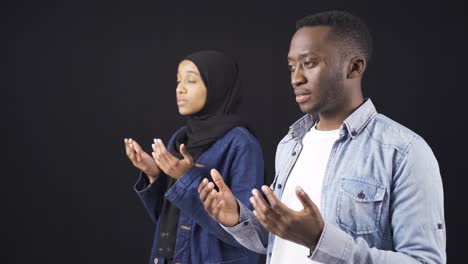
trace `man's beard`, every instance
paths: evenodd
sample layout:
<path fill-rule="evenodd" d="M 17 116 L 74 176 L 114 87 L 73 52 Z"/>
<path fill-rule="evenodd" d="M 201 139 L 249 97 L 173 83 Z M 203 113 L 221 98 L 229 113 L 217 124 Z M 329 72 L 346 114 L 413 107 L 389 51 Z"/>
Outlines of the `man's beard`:
<path fill-rule="evenodd" d="M 313 106 L 308 112 L 310 114 L 316 115 L 320 113 L 330 113 L 334 112 L 339 105 L 343 102 L 344 90 L 344 83 L 341 77 L 341 72 L 337 72 L 332 79 L 331 77 L 325 85 L 327 88 L 322 91 L 322 95 L 318 103 Z"/>

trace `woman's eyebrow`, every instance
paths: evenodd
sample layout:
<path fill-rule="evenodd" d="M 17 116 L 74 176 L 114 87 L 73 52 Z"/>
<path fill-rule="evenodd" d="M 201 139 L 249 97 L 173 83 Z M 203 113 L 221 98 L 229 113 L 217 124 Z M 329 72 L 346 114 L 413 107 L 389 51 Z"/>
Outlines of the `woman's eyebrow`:
<path fill-rule="evenodd" d="M 185 72 L 194 74 L 199 75 L 199 73 L 195 71 L 191 71 L 190 70 L 186 71 L 183 72 Z M 180 71 L 177 71 L 177 74 L 180 74 Z"/>

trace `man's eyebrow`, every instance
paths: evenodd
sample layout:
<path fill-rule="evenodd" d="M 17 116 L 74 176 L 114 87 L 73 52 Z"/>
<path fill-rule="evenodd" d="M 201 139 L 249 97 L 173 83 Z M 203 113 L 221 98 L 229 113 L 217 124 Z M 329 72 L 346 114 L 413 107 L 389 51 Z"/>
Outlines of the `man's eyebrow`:
<path fill-rule="evenodd" d="M 300 59 L 304 57 L 311 56 L 321 57 L 316 53 L 311 51 L 305 51 L 307 52 L 300 53 L 297 57 Z M 289 60 L 293 60 L 293 58 L 292 58 L 288 55 L 287 59 Z"/>

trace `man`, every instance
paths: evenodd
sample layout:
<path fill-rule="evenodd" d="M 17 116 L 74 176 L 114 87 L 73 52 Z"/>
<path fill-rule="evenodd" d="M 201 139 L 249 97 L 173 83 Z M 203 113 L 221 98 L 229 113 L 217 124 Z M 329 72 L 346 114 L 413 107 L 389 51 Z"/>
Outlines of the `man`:
<path fill-rule="evenodd" d="M 445 249 L 446 235 L 444 218 L 442 182 L 437 162 L 430 148 L 424 140 L 413 132 L 377 112 L 370 99 L 364 100 L 361 89 L 361 81 L 371 54 L 371 39 L 368 29 L 360 19 L 346 12 L 332 11 L 308 16 L 297 22 L 297 30 L 291 41 L 288 59 L 292 85 L 300 108 L 306 115 L 292 125 L 289 132 L 279 143 L 276 156 L 276 176 L 271 187 L 262 186 L 264 196 L 254 188 L 250 201 L 255 211 L 249 211 L 245 205 L 236 200 L 215 169 L 211 173 L 214 183 L 204 179 L 199 187 L 200 198 L 209 214 L 243 245 L 250 249 L 267 255 L 267 263 L 446 263 Z"/>

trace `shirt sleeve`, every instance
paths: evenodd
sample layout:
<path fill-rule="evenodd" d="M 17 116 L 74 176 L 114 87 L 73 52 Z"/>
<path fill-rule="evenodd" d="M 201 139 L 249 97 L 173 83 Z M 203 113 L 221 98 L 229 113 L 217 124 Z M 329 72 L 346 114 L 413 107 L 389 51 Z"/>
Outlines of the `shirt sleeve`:
<path fill-rule="evenodd" d="M 221 224 L 219 225 L 235 238 L 240 244 L 249 249 L 257 253 L 266 254 L 267 250 L 268 238 L 268 231 L 264 228 L 260 224 L 256 218 L 251 210 L 245 206 L 242 202 L 238 200 L 238 202 L 240 213 L 240 221 L 237 225 L 230 227 L 225 226 Z"/>

